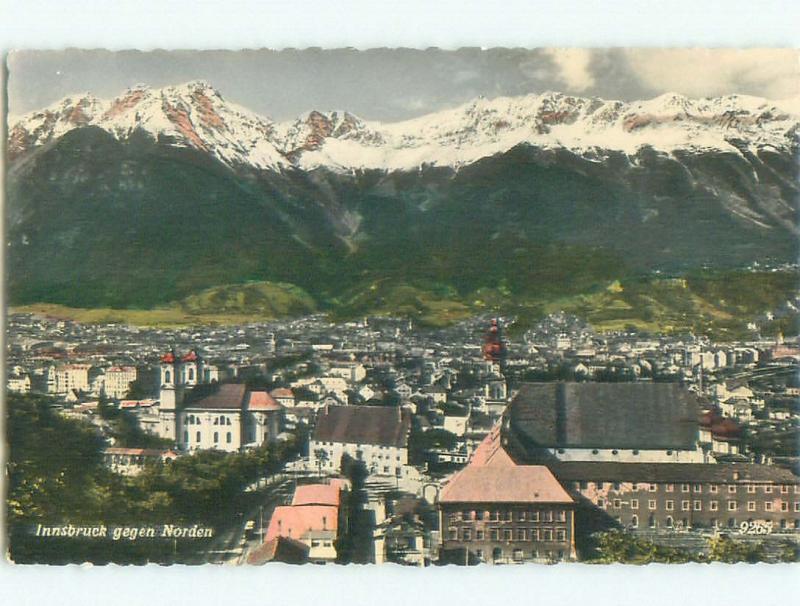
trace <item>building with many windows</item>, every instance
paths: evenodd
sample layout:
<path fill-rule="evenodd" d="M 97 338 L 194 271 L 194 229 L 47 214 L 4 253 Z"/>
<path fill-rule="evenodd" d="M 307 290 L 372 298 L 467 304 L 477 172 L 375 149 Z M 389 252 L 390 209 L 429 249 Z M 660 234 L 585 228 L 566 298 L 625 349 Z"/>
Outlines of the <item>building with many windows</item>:
<path fill-rule="evenodd" d="M 574 501 L 546 466 L 536 465 L 507 466 L 503 465 L 469 465 L 458 473 L 445 485 L 438 499 L 441 534 L 441 557 L 447 561 L 465 563 L 485 562 L 494 563 L 552 562 L 575 559 Z"/>

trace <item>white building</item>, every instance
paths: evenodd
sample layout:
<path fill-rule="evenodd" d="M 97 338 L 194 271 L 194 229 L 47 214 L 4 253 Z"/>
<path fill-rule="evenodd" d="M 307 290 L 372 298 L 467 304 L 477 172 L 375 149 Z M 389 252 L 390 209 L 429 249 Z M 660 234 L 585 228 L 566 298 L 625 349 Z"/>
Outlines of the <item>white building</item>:
<path fill-rule="evenodd" d="M 411 415 L 400 407 L 359 407 L 329 406 L 320 414 L 313 434 L 309 442 L 309 460 L 312 468 L 332 472 L 340 470 L 342 456 L 346 454 L 356 461 L 363 461 L 370 474 L 400 477 L 406 475 L 408 462 L 408 441 L 411 425 Z"/>
<path fill-rule="evenodd" d="M 90 386 L 89 373 L 91 365 L 87 364 L 66 364 L 55 369 L 55 393 L 61 394 L 65 394 L 73 390 L 82 391 L 89 391 Z"/>
<path fill-rule="evenodd" d="M 104 395 L 110 398 L 117 399 L 121 399 L 125 398 L 130 390 L 131 384 L 137 380 L 137 369 L 133 366 L 115 366 L 106 370 L 102 390 Z"/>

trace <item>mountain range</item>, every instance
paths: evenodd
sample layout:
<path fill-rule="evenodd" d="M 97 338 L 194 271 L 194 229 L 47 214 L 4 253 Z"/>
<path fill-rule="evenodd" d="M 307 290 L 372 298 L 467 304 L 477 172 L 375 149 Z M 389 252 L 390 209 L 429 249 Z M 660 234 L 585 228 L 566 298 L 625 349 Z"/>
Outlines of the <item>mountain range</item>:
<path fill-rule="evenodd" d="M 623 276 L 655 272 L 684 273 L 703 268 L 733 268 L 757 262 L 780 263 L 796 260 L 798 195 L 797 164 L 800 99 L 777 101 L 737 95 L 702 100 L 671 94 L 629 103 L 554 93 L 475 100 L 458 107 L 394 124 L 364 120 L 345 111 L 311 111 L 289 122 L 275 122 L 228 101 L 208 83 L 199 81 L 157 89 L 137 85 L 111 101 L 77 94 L 10 121 L 8 132 L 7 228 L 9 291 L 12 303 L 49 302 L 75 306 L 146 307 L 175 301 L 218 285 L 268 281 L 299 286 L 324 309 L 357 304 L 359 311 L 381 306 L 391 288 L 408 288 L 466 302 L 498 293 L 523 298 L 577 294 Z"/>

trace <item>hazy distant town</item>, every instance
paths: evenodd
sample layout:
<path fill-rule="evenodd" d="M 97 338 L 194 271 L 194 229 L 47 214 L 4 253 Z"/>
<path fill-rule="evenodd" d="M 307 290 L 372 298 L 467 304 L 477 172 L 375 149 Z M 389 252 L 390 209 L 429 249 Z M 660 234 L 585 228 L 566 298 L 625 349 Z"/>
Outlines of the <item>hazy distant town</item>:
<path fill-rule="evenodd" d="M 7 392 L 20 399 L 43 398 L 51 414 L 89 428 L 101 441 L 102 466 L 122 483 L 154 478 L 140 498 L 149 499 L 170 471 L 211 451 L 222 461 L 267 453 L 239 486 L 219 489 L 234 503 L 194 547 L 171 546 L 176 561 L 262 564 L 270 561 L 328 563 L 397 563 L 411 565 L 584 561 L 795 560 L 800 539 L 800 487 L 798 445 L 800 347 L 797 337 L 770 337 L 723 343 L 692 335 L 657 335 L 638 332 L 597 333 L 581 319 L 562 313 L 548 315 L 531 330 L 516 332 L 514 317 L 477 317 L 444 329 L 417 328 L 409 319 L 377 317 L 335 324 L 321 315 L 249 325 L 164 329 L 115 324 L 84 324 L 25 313 L 9 315 L 7 331 Z M 163 486 L 158 489 L 176 502 L 180 497 Z"/>

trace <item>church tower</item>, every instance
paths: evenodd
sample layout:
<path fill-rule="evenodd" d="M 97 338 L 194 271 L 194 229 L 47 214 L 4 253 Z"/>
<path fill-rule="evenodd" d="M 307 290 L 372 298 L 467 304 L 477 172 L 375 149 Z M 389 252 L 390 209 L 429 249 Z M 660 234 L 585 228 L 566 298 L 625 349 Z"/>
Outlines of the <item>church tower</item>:
<path fill-rule="evenodd" d="M 161 437 L 176 441 L 179 434 L 178 421 L 178 408 L 183 403 L 184 392 L 183 369 L 174 352 L 171 351 L 161 357 L 160 372 L 159 427 L 158 433 Z"/>

